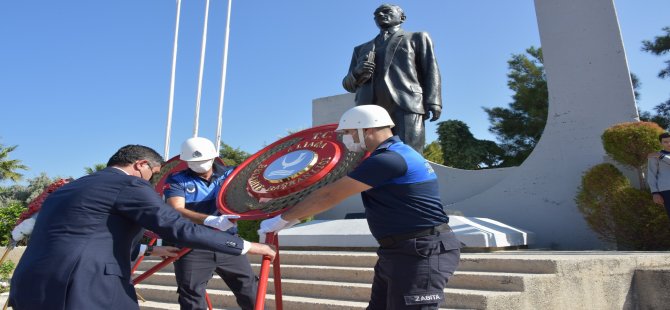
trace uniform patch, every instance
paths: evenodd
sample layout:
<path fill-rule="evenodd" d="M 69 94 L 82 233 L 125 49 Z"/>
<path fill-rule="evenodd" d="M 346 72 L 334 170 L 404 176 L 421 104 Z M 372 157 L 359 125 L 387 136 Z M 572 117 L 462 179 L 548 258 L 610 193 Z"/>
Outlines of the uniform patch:
<path fill-rule="evenodd" d="M 425 293 L 427 294 L 415 295 L 405 295 L 404 297 L 405 301 L 405 305 L 431 304 L 440 303 L 443 301 L 443 293 Z"/>
<path fill-rule="evenodd" d="M 194 193 L 196 190 L 196 189 L 195 185 L 191 184 L 188 184 L 186 187 L 186 192 L 190 194 Z"/>
<path fill-rule="evenodd" d="M 232 241 L 227 241 L 226 244 L 227 246 L 232 247 L 236 247 L 237 245 L 237 243 Z"/>

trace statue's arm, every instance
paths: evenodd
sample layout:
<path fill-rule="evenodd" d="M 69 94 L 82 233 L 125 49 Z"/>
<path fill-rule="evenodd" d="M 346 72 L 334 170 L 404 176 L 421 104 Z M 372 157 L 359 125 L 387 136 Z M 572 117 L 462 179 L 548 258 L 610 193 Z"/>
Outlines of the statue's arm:
<path fill-rule="evenodd" d="M 353 72 L 355 68 L 357 65 L 357 55 L 356 50 L 354 50 L 351 61 L 349 69 L 347 74 L 343 79 L 342 84 L 344 89 L 351 93 L 355 93 L 356 91 L 357 86 L 356 79 L 354 76 Z"/>
<path fill-rule="evenodd" d="M 416 63 L 418 67 L 417 70 L 423 92 L 423 104 L 425 109 L 429 111 L 433 111 L 437 109 L 441 110 L 442 105 L 441 92 L 441 78 L 431 39 L 427 32 L 418 32 L 417 31 L 415 41 L 417 49 L 414 54 L 418 57 Z"/>

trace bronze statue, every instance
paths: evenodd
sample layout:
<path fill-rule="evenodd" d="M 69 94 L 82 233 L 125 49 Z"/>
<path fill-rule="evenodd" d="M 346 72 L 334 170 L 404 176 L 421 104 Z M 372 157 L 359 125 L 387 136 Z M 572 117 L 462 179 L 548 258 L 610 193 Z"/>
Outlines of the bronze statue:
<path fill-rule="evenodd" d="M 425 118 L 435 122 L 440 116 L 442 108 L 441 99 L 441 79 L 433 48 L 432 41 L 427 32 L 406 32 L 399 27 L 407 17 L 398 5 L 383 4 L 374 11 L 374 19 L 381 32 L 371 41 L 355 47 L 348 73 L 343 80 L 343 87 L 348 91 L 356 94 L 356 105 L 376 104 L 385 108 L 391 116 L 395 124 L 393 131 L 402 141 L 421 153 L 425 144 Z"/>

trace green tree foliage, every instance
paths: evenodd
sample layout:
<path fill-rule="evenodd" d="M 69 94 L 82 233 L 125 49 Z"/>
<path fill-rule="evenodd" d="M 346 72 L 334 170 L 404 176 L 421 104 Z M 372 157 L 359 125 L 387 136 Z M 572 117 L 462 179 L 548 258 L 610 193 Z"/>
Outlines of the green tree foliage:
<path fill-rule="evenodd" d="M 629 122 L 615 125 L 605 130 L 601 138 L 605 150 L 607 154 L 617 161 L 632 168 L 636 169 L 641 187 L 646 187 L 643 172 L 646 166 L 648 154 L 660 150 L 660 144 L 658 140 L 658 135 L 664 131 L 658 124 L 651 122 Z"/>
<path fill-rule="evenodd" d="M 655 37 L 653 41 L 646 40 L 642 42 L 642 50 L 646 51 L 658 56 L 665 55 L 670 52 L 670 27 L 665 27 L 661 29 L 666 33 Z M 654 109 L 656 113 L 655 115 L 651 115 L 651 113 L 641 113 L 640 120 L 647 121 L 653 121 L 658 123 L 662 128 L 667 129 L 670 127 L 670 99 L 657 105 Z M 659 78 L 666 78 L 670 76 L 670 60 L 665 60 L 666 66 L 658 74 Z"/>
<path fill-rule="evenodd" d="M 443 159 L 444 165 L 461 169 L 479 169 L 485 167 L 494 167 L 499 165 L 503 152 L 495 142 L 486 140 L 479 140 L 474 137 L 465 123 L 457 120 L 449 120 L 438 123 L 438 140 L 443 153 Z"/>
<path fill-rule="evenodd" d="M 642 42 L 643 45 L 642 50 L 659 56 L 664 55 L 670 52 L 670 27 L 665 27 L 661 29 L 666 33 L 655 37 L 653 41 L 646 40 Z M 665 78 L 670 76 L 670 60 L 666 60 L 667 67 L 661 70 L 658 75 L 661 78 Z"/>
<path fill-rule="evenodd" d="M 243 239 L 252 242 L 259 242 L 259 237 L 257 232 L 260 228 L 260 224 L 261 220 L 241 220 L 237 222 L 238 231 L 238 235 Z"/>
<path fill-rule="evenodd" d="M 500 166 L 518 166 L 528 157 L 539 140 L 546 124 L 548 109 L 548 92 L 541 48 L 530 47 L 526 51 L 527 55 L 523 54 L 514 54 L 508 62 L 510 71 L 508 75 L 508 87 L 515 92 L 513 99 L 508 108 L 497 107 L 493 108 L 484 108 L 491 123 L 489 131 L 495 134 L 504 152 L 503 160 Z"/>
<path fill-rule="evenodd" d="M 15 225 L 21 213 L 27 209 L 21 202 L 13 201 L 4 207 L 0 208 L 0 245 L 5 246 L 7 245 L 11 236 L 11 232 Z"/>
<path fill-rule="evenodd" d="M 13 202 L 17 202 L 25 206 L 32 200 L 42 193 L 46 187 L 56 181 L 59 178 L 51 178 L 46 175 L 46 173 L 42 173 L 38 176 L 27 180 L 28 185 L 15 185 L 0 188 L 0 208 L 4 207 Z"/>
<path fill-rule="evenodd" d="M 228 166 L 236 166 L 240 164 L 249 157 L 252 155 L 238 148 L 234 148 L 222 142 L 221 147 L 219 152 L 219 156 L 224 162 Z"/>
<path fill-rule="evenodd" d="M 424 158 L 432 162 L 439 164 L 444 164 L 443 155 L 443 154 L 439 141 L 434 141 L 429 144 L 427 144 L 424 148 L 423 154 Z"/>
<path fill-rule="evenodd" d="M 90 167 L 86 167 L 84 168 L 87 174 L 91 174 L 98 171 L 102 170 L 106 168 L 106 164 L 98 163 L 99 164 L 94 164 L 94 166 Z"/>
<path fill-rule="evenodd" d="M 17 148 L 17 146 L 8 146 L 6 147 L 0 144 L 0 181 L 9 179 L 15 182 L 20 181 L 23 175 L 18 172 L 18 170 L 26 170 L 29 168 L 22 164 L 20 160 L 16 159 L 9 159 L 9 154 Z"/>

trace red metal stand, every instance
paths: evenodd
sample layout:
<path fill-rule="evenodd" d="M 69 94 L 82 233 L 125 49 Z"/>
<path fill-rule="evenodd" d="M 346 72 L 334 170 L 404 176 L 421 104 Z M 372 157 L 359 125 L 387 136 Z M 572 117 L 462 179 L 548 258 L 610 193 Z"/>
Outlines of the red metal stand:
<path fill-rule="evenodd" d="M 281 276 L 280 267 L 279 252 L 278 235 L 274 233 L 266 233 L 266 243 L 275 245 L 276 249 L 276 255 L 273 264 L 274 278 L 275 294 L 276 310 L 282 310 L 283 308 L 281 281 Z M 269 271 L 271 259 L 267 256 L 263 256 L 259 277 L 260 277 L 256 300 L 255 310 L 263 310 L 265 306 L 265 300 L 267 289 L 267 285 L 269 278 Z"/>
<path fill-rule="evenodd" d="M 136 262 L 131 271 L 131 276 L 135 272 L 143 260 L 144 258 L 144 256 L 141 256 L 137 258 Z M 149 246 L 153 245 L 156 241 L 157 240 L 156 238 L 152 238 L 149 242 L 148 244 Z"/>

